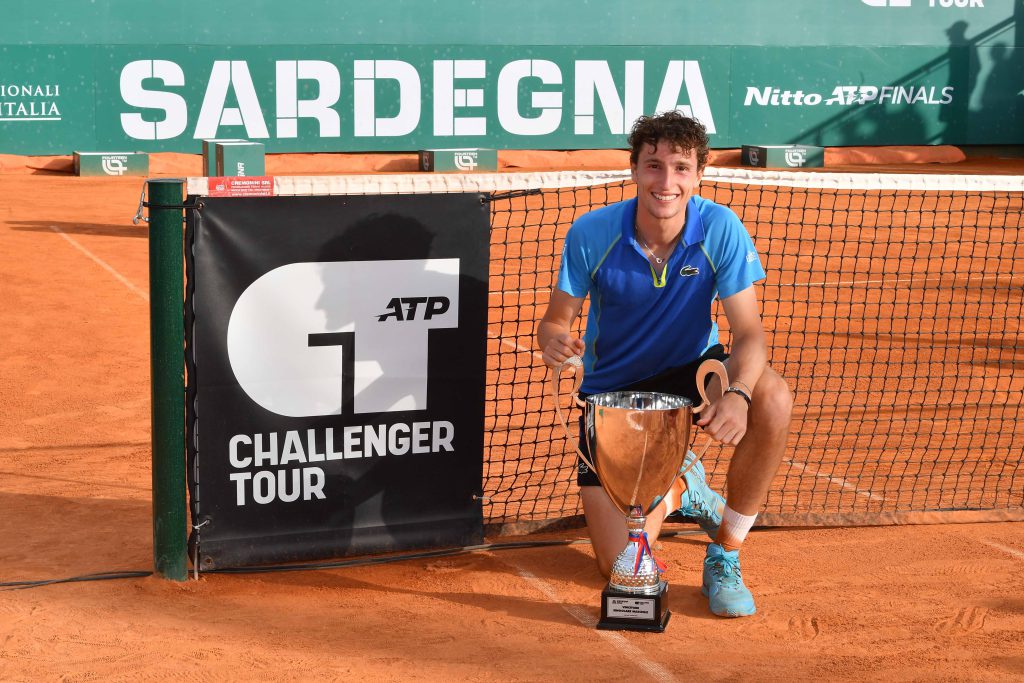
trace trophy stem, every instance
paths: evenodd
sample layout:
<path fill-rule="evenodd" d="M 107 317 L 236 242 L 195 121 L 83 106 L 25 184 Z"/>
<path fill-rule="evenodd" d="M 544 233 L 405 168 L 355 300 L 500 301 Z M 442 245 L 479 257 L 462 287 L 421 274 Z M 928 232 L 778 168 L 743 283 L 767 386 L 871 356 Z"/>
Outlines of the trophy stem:
<path fill-rule="evenodd" d="M 661 588 L 661 569 L 651 550 L 647 537 L 643 530 L 646 520 L 640 507 L 635 505 L 626 521 L 629 538 L 626 546 L 616 559 L 611 570 L 609 585 L 612 589 L 626 593 L 644 595 L 657 594 Z"/>

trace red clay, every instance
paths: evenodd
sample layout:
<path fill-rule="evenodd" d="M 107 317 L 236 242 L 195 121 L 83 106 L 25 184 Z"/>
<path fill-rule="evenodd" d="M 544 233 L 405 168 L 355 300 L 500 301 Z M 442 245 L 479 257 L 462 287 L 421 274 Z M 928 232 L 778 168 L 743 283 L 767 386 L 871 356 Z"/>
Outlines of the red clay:
<path fill-rule="evenodd" d="M 669 564 L 671 622 L 665 634 L 605 634 L 594 629 L 602 585 L 587 544 L 485 552 L 380 565 L 274 574 L 210 575 L 181 584 L 154 578 L 63 584 L 0 592 L 0 680 L 251 680 L 483 680 L 487 681 L 762 680 L 1010 681 L 1024 677 L 1024 524 L 1005 523 L 936 526 L 758 531 L 743 549 L 745 579 L 759 601 L 757 616 L 727 621 L 710 616 L 698 587 L 704 541 L 698 534 L 662 539 L 658 553 Z M 20 172 L 0 177 L 0 412 L 0 582 L 46 580 L 108 570 L 151 570 L 147 228 L 132 225 L 142 179 L 91 179 Z"/>

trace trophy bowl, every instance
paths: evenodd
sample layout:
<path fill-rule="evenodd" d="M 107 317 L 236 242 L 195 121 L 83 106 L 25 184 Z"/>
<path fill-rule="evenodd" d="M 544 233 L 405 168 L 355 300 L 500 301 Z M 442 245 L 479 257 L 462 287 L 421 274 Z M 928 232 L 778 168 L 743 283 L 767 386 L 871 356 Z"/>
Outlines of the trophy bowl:
<path fill-rule="evenodd" d="M 693 402 L 684 397 L 661 393 L 620 391 L 592 395 L 585 400 L 585 434 L 593 463 L 602 486 L 615 506 L 628 518 L 629 541 L 612 566 L 609 586 L 613 589 L 636 594 L 656 594 L 661 588 L 660 570 L 642 533 L 646 516 L 657 507 L 683 469 L 691 435 Z"/>

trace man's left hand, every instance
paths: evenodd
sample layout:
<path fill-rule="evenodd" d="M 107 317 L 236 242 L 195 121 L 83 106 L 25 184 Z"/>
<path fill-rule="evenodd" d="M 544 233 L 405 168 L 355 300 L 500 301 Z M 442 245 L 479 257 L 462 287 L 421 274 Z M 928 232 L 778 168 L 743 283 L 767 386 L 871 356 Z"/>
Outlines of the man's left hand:
<path fill-rule="evenodd" d="M 742 397 L 733 393 L 726 393 L 721 398 L 705 408 L 696 424 L 702 428 L 711 438 L 720 443 L 735 446 L 742 440 L 746 432 L 749 407 Z"/>

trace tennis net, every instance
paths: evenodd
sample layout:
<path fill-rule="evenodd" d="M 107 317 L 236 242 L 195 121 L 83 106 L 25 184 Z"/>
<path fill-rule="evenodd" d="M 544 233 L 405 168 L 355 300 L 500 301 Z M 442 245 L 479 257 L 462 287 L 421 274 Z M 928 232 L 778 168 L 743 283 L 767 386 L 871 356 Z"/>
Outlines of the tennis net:
<path fill-rule="evenodd" d="M 795 395 L 794 419 L 786 458 L 772 486 L 760 523 L 770 525 L 863 524 L 1024 519 L 1024 490 L 1022 405 L 1024 352 L 1020 332 L 1024 278 L 1021 217 L 1024 212 L 1024 178 L 1005 176 L 799 173 L 708 168 L 700 194 L 734 209 L 753 237 L 769 277 L 757 286 L 773 366 L 787 379 Z M 564 235 L 574 219 L 588 211 L 636 195 L 628 172 L 499 174 L 275 178 L 275 194 L 491 191 L 491 258 L 484 486 L 485 518 L 494 532 L 511 533 L 581 523 L 575 476 L 575 452 L 554 417 L 545 368 L 534 348 L 533 332 L 554 284 Z M 729 452 L 713 445 L 703 459 L 713 487 L 724 490 Z M 729 327 L 720 316 L 726 342 Z"/>

